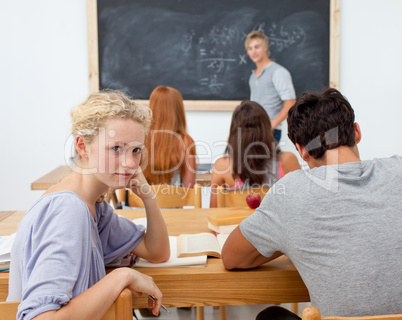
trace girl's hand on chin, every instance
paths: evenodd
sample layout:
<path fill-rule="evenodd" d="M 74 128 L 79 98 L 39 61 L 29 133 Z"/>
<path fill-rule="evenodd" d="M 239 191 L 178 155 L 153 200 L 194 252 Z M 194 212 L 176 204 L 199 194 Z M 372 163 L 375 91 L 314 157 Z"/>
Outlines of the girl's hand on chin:
<path fill-rule="evenodd" d="M 156 196 L 151 188 L 148 183 L 144 176 L 141 168 L 139 167 L 130 180 L 128 184 L 128 187 L 138 196 L 143 200 L 148 199 L 155 198 Z"/>

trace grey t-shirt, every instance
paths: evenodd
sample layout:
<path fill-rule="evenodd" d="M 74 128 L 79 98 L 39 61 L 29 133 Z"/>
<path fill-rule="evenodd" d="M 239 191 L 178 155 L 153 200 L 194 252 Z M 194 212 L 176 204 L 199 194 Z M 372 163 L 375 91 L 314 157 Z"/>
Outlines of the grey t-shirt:
<path fill-rule="evenodd" d="M 275 62 L 271 62 L 262 72 L 257 78 L 254 69 L 249 79 L 250 92 L 250 100 L 257 102 L 266 110 L 271 120 L 277 116 L 284 106 L 283 100 L 288 100 L 295 99 L 295 90 L 292 81 L 291 75 L 287 69 Z"/>
<path fill-rule="evenodd" d="M 389 158 L 320 167 L 305 171 L 300 170 L 290 173 L 276 183 L 265 197 L 260 207 L 249 217 L 240 224 L 240 229 L 245 238 L 253 244 L 262 255 L 269 257 L 276 251 L 280 251 L 290 258 L 298 270 L 309 291 L 312 305 L 319 308 L 323 316 L 349 316 L 402 313 L 402 158 L 396 156 Z"/>

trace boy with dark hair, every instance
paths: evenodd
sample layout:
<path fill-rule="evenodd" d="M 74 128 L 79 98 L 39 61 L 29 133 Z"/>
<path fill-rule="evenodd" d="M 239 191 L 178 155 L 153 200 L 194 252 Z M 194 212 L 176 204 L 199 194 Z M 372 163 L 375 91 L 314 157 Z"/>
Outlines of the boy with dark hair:
<path fill-rule="evenodd" d="M 355 118 L 353 109 L 345 97 L 344 97 L 335 89 L 330 88 L 320 93 L 305 93 L 297 100 L 297 104 L 289 112 L 288 124 L 289 128 L 288 135 L 291 141 L 297 146 L 305 146 L 309 154 L 318 160 L 323 157 L 326 150 L 333 149 L 340 146 L 345 146 L 352 147 L 356 144 L 355 129 Z"/>
<path fill-rule="evenodd" d="M 226 268 L 254 268 L 283 254 L 291 259 L 309 290 L 312 305 L 320 309 L 322 316 L 349 316 L 402 313 L 402 250 L 402 234 L 399 229 L 402 224 L 402 158 L 397 156 L 389 158 L 360 161 L 357 145 L 361 138 L 360 126 L 354 122 L 354 112 L 347 100 L 336 89 L 327 89 L 320 93 L 306 93 L 299 98 L 289 112 L 288 125 L 289 137 L 311 169 L 305 171 L 299 170 L 289 173 L 272 187 L 257 210 L 240 224 L 227 239 L 222 251 L 223 262 Z M 281 308 L 267 308 L 259 314 L 257 319 L 297 319 L 297 316 Z"/>

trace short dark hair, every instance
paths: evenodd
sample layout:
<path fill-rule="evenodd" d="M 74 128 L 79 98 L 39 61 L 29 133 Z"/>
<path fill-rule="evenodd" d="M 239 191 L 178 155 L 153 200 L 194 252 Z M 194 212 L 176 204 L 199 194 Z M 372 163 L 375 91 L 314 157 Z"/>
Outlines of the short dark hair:
<path fill-rule="evenodd" d="M 274 137 L 273 137 L 270 118 L 264 108 L 256 102 L 248 100 L 244 100 L 234 111 L 232 117 L 228 142 L 225 153 L 229 155 L 232 161 L 232 173 L 234 178 L 239 177 L 242 181 L 251 185 L 256 184 L 263 185 L 266 175 L 260 172 L 267 168 L 270 161 L 279 160 L 279 154 L 280 150 Z"/>
<path fill-rule="evenodd" d="M 327 88 L 320 92 L 308 92 L 301 95 L 296 101 L 295 105 L 289 110 L 288 117 L 288 135 L 290 139 L 294 144 L 298 143 L 305 148 L 309 155 L 316 159 L 320 159 L 324 155 L 326 151 L 341 146 L 347 146 L 351 147 L 355 145 L 355 134 L 354 127 L 355 117 L 353 109 L 345 97 L 337 90 L 333 88 Z"/>

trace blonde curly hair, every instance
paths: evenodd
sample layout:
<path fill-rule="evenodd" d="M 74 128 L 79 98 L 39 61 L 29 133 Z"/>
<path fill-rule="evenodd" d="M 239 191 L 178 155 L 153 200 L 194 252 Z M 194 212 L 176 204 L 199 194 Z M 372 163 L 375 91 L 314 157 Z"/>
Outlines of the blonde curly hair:
<path fill-rule="evenodd" d="M 75 138 L 80 135 L 87 143 L 91 143 L 98 134 L 100 129 L 104 126 L 105 122 L 110 119 L 131 119 L 144 126 L 145 132 L 147 132 L 150 126 L 152 117 L 152 111 L 147 107 L 145 107 L 132 100 L 126 95 L 123 92 L 115 90 L 106 90 L 90 94 L 86 101 L 79 105 L 72 108 L 70 113 L 72 121 L 72 133 Z M 77 152 L 75 156 L 77 157 Z"/>

